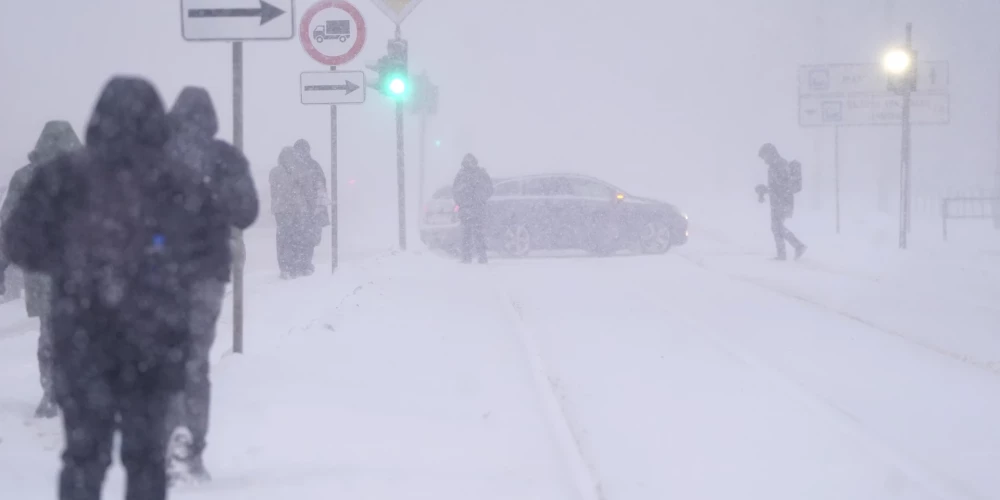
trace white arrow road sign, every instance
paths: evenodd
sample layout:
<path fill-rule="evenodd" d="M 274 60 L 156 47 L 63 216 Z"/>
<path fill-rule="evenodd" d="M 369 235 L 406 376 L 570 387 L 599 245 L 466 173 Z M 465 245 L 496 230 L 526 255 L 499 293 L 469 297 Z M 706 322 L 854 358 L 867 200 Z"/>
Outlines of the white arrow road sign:
<path fill-rule="evenodd" d="M 181 0 L 182 34 L 186 41 L 208 41 L 215 40 L 230 41 L 253 40 L 281 40 L 290 39 L 295 36 L 295 19 L 293 11 L 293 0 Z"/>
<path fill-rule="evenodd" d="M 303 72 L 300 77 L 301 104 L 359 104 L 364 102 L 366 97 L 366 88 L 365 73 L 361 71 L 328 71 L 324 72 Z"/>
<path fill-rule="evenodd" d="M 848 93 L 882 93 L 888 91 L 887 87 L 888 77 L 879 64 L 827 64 L 800 66 L 798 74 L 799 94 L 803 96 Z M 919 61 L 917 68 L 917 92 L 927 92 L 942 93 L 948 91 L 949 77 L 948 61 Z"/>
<path fill-rule="evenodd" d="M 857 94 L 849 97 L 826 97 L 804 96 L 799 99 L 799 121 L 801 126 L 853 126 L 876 125 L 900 125 L 902 117 L 902 97 L 894 95 Z M 948 124 L 950 120 L 950 103 L 949 96 L 945 94 L 924 94 L 917 92 L 911 95 L 911 123 L 915 125 L 941 125 Z"/>

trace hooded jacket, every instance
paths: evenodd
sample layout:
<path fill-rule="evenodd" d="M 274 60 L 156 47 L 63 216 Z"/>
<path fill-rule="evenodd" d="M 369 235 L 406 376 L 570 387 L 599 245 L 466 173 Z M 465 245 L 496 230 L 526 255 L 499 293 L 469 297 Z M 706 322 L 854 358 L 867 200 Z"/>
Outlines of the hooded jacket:
<path fill-rule="evenodd" d="M 218 216 L 206 224 L 208 246 L 200 251 L 200 276 L 228 281 L 233 258 L 229 238 L 231 228 L 246 229 L 257 219 L 259 208 L 259 201 L 247 160 L 241 152 L 231 145 L 215 138 L 218 131 L 218 123 L 211 97 L 204 88 L 188 87 L 182 90 L 169 114 L 169 119 L 173 135 L 167 146 L 168 154 L 175 160 L 187 166 L 196 174 L 210 194 L 218 211 Z"/>
<path fill-rule="evenodd" d="M 463 217 L 483 215 L 487 202 L 494 192 L 493 182 L 486 170 L 480 167 L 476 158 L 470 154 L 463 159 L 462 167 L 456 176 L 453 183 L 453 198 L 459 207 L 459 215 Z"/>
<path fill-rule="evenodd" d="M 44 273 L 52 279 L 52 327 L 57 371 L 56 386 L 82 374 L 112 370 L 127 378 L 127 370 L 151 370 L 173 389 L 180 389 L 190 338 L 188 317 L 195 250 L 207 245 L 197 238 L 207 233 L 203 222 L 217 216 L 208 194 L 188 168 L 170 159 L 164 149 L 170 134 L 163 105 L 154 87 L 144 80 L 118 77 L 109 81 L 99 98 L 87 128 L 85 148 L 40 165 L 3 228 L 3 249 L 13 263 L 29 271 Z"/>
<path fill-rule="evenodd" d="M 311 157 L 311 146 L 305 139 L 298 139 L 293 146 L 296 162 L 296 176 L 306 195 L 310 205 L 309 209 L 314 215 L 314 220 L 321 228 L 330 225 L 329 209 L 332 201 L 327 193 L 327 185 L 325 173 L 319 163 Z"/>
<path fill-rule="evenodd" d="M 271 192 L 271 201 L 272 213 L 281 218 L 292 220 L 303 220 L 311 214 L 308 196 L 299 175 L 301 162 L 297 158 L 293 148 L 287 147 L 282 149 L 278 159 L 278 165 L 271 170 L 269 177 Z"/>
<path fill-rule="evenodd" d="M 30 164 L 17 170 L 12 177 L 7 194 L 0 209 L 0 221 L 5 224 L 23 194 L 33 175 L 37 165 L 51 161 L 63 154 L 72 152 L 82 147 L 79 139 L 69 123 L 64 121 L 50 121 L 45 124 L 33 150 L 28 156 Z M 37 317 L 45 314 L 48 310 L 49 282 L 45 275 L 34 273 L 25 273 L 25 305 L 29 317 Z M 0 275 L 9 266 L 5 256 L 0 262 Z"/>

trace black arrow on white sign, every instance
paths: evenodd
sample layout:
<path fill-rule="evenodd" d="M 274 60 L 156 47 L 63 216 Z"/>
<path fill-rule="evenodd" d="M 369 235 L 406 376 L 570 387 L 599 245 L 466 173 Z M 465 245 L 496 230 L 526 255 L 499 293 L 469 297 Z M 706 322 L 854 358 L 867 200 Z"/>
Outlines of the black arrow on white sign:
<path fill-rule="evenodd" d="M 260 0 L 260 8 L 228 8 L 206 9 L 188 9 L 188 18 L 246 18 L 259 17 L 261 26 L 285 13 L 286 12 L 262 0 Z"/>
<path fill-rule="evenodd" d="M 341 90 L 345 91 L 345 94 L 349 94 L 360 88 L 358 85 L 350 81 L 345 81 L 345 84 L 341 85 L 308 85 L 304 87 L 304 91 L 334 91 Z"/>

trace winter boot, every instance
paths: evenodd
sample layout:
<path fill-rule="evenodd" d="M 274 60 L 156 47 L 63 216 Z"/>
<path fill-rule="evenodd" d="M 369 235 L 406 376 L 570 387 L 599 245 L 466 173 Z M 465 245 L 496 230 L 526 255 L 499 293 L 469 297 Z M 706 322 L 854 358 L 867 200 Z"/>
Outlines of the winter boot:
<path fill-rule="evenodd" d="M 204 465 L 203 459 L 201 454 L 198 454 L 191 457 L 187 460 L 187 466 L 189 477 L 189 481 L 196 482 L 207 482 L 211 480 L 211 476 Z"/>
<path fill-rule="evenodd" d="M 191 473 L 188 461 L 191 455 L 191 447 L 193 439 L 189 430 L 185 427 L 179 427 L 173 431 L 167 444 L 166 457 L 166 465 L 168 481 L 170 485 L 188 481 L 191 476 Z"/>
<path fill-rule="evenodd" d="M 806 245 L 803 244 L 801 245 L 795 249 L 795 260 L 798 260 L 803 256 L 807 249 Z"/>
<path fill-rule="evenodd" d="M 54 418 L 58 416 L 58 407 L 52 397 L 48 394 L 44 394 L 35 411 L 34 418 L 49 419 Z"/>

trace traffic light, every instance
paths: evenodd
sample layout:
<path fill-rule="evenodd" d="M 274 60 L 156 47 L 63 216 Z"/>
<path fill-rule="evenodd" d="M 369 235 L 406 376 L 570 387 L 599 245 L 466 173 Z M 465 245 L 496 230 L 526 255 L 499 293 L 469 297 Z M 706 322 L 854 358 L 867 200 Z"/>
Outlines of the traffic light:
<path fill-rule="evenodd" d="M 412 86 L 408 74 L 407 63 L 408 45 L 406 41 L 401 39 L 391 39 L 387 45 L 387 54 L 379 59 L 376 63 L 366 66 L 377 73 L 373 87 L 384 95 L 393 99 L 405 101 L 410 96 Z"/>
<path fill-rule="evenodd" d="M 883 58 L 882 64 L 887 76 L 887 89 L 892 92 L 900 95 L 918 90 L 917 89 L 917 52 L 909 48 L 896 48 L 887 52 Z"/>

